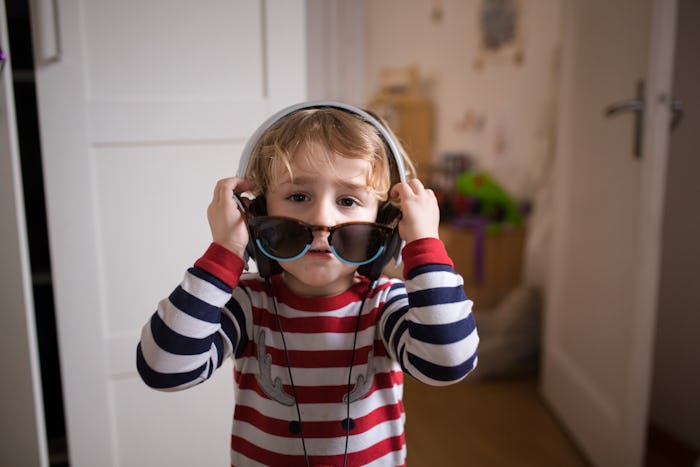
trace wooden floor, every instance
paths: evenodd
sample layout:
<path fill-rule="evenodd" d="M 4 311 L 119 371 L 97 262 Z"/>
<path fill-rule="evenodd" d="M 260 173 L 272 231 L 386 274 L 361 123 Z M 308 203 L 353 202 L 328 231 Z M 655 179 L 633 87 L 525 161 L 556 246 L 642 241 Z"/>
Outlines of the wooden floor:
<path fill-rule="evenodd" d="M 572 443 L 563 432 L 552 415 L 539 397 L 536 378 L 532 377 L 505 380 L 465 382 L 446 387 L 429 387 L 406 376 L 404 401 L 407 415 L 406 428 L 409 467 L 469 467 L 528 467 L 584 467 L 588 465 Z"/>

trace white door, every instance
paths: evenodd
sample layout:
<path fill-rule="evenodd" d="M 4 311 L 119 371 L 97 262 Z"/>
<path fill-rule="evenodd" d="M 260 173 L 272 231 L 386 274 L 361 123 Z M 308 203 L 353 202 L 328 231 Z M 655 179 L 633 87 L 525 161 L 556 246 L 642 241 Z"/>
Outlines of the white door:
<path fill-rule="evenodd" d="M 228 465 L 232 407 L 232 366 L 226 365 L 213 380 L 192 390 L 174 394 L 154 392 L 141 382 L 135 371 L 135 350 L 141 328 L 161 298 L 166 296 L 211 242 L 205 213 L 216 179 L 234 174 L 245 138 L 274 110 L 306 97 L 304 1 L 279 0 L 179 0 L 61 1 L 33 0 L 32 13 L 39 115 L 56 311 L 71 466 L 203 466 Z"/>
<path fill-rule="evenodd" d="M 48 466 L 46 447 L 39 367 L 36 350 L 35 327 L 29 259 L 25 226 L 23 194 L 14 105 L 11 60 L 7 30 L 5 2 L 0 0 L 0 50 L 5 53 L 7 63 L 0 73 L 0 220 L 0 289 L 2 321 L 0 328 L 0 355 L 4 356 L 5 376 L 0 395 L 0 465 L 15 466 Z"/>
<path fill-rule="evenodd" d="M 547 293 L 542 386 L 543 394 L 594 466 L 642 466 L 650 386 L 650 375 L 657 294 L 660 229 L 669 115 L 668 107 L 675 22 L 675 1 L 662 0 L 569 0 L 566 4 L 558 161 L 555 192 L 555 223 L 553 232 L 552 269 Z M 637 81 L 646 80 L 644 128 L 640 158 L 634 156 L 635 118 L 633 112 L 606 118 L 603 109 L 616 102 L 634 99 Z"/>

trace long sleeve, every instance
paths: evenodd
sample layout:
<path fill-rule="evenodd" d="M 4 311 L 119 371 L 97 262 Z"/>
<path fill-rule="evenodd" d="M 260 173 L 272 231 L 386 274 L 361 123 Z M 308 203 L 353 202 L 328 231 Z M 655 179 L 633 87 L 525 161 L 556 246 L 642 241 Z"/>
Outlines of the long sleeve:
<path fill-rule="evenodd" d="M 187 271 L 183 280 L 168 297 L 160 301 L 156 311 L 143 328 L 136 358 L 138 371 L 144 382 L 155 389 L 166 390 L 181 390 L 200 383 L 210 377 L 215 369 L 221 366 L 224 360 L 235 352 L 239 343 L 245 340 L 245 328 L 241 326 L 240 314 L 235 313 L 236 307 L 225 308 L 230 300 L 243 268 L 242 259 L 213 243 L 204 255 Z"/>
<path fill-rule="evenodd" d="M 380 325 L 383 340 L 388 351 L 400 364 L 403 370 L 419 380 L 432 385 L 446 385 L 461 380 L 477 365 L 477 349 L 479 340 L 472 312 L 472 302 L 466 296 L 462 277 L 456 273 L 441 241 L 437 239 L 422 239 L 406 245 L 404 255 L 406 281 L 394 283 L 388 293 Z"/>

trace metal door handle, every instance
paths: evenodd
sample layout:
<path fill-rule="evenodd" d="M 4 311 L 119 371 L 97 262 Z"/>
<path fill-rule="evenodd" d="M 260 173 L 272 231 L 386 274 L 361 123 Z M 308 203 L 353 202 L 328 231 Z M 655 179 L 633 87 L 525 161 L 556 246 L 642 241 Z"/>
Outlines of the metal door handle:
<path fill-rule="evenodd" d="M 645 104 L 645 82 L 641 80 L 637 83 L 636 90 L 636 99 L 632 100 L 624 101 L 610 105 L 605 108 L 605 116 L 611 117 L 628 112 L 633 112 L 635 117 L 633 148 L 633 153 L 636 158 L 640 158 L 642 154 L 643 131 Z"/>
<path fill-rule="evenodd" d="M 672 100 L 670 105 L 671 115 L 671 120 L 670 127 L 672 131 L 676 129 L 682 120 L 684 113 L 684 109 L 682 101 L 678 100 Z"/>
<path fill-rule="evenodd" d="M 59 25 L 58 8 L 58 0 L 32 0 L 30 4 L 32 12 L 37 24 L 37 50 L 39 60 L 45 63 L 57 62 L 61 60 L 62 56 L 61 38 Z"/>

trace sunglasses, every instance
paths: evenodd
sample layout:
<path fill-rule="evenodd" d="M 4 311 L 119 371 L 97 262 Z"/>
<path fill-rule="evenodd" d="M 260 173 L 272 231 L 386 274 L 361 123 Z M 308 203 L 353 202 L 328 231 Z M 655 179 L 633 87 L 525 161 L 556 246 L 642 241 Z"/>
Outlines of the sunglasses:
<path fill-rule="evenodd" d="M 397 226 L 399 217 L 389 225 L 372 222 L 350 222 L 338 224 L 334 226 L 319 226 L 310 224 L 291 218 L 279 216 L 256 216 L 245 210 L 244 217 L 256 244 L 262 253 L 275 261 L 291 261 L 299 258 L 306 254 L 311 247 L 314 232 L 319 231 L 328 232 L 328 243 L 333 254 L 343 263 L 359 266 L 370 263 L 379 257 L 385 249 L 388 240 Z M 244 208 L 242 203 L 237 199 L 240 208 Z"/>

